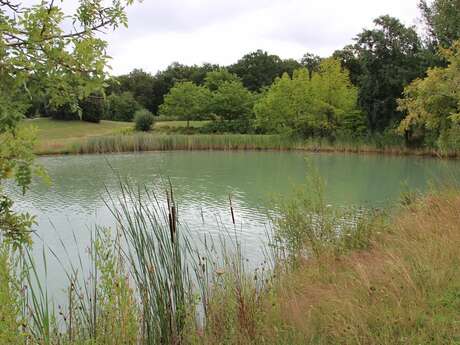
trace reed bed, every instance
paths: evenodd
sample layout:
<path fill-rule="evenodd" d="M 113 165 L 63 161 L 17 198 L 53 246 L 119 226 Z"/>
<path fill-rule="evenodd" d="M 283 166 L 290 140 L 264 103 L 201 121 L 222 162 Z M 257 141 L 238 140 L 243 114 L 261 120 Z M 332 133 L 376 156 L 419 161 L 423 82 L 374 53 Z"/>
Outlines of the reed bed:
<path fill-rule="evenodd" d="M 253 135 L 166 135 L 141 134 L 137 134 L 129 136 L 120 136 L 93 138 L 84 143 L 74 147 L 74 153 L 101 153 L 124 152 L 161 151 L 184 150 L 248 150 L 267 149 L 284 150 L 292 148 L 295 144 L 290 140 L 277 136 Z"/>
<path fill-rule="evenodd" d="M 313 139 L 303 140 L 277 135 L 226 134 L 196 134 L 192 135 L 147 133 L 137 133 L 133 134 L 120 134 L 108 136 L 91 137 L 57 146 L 52 143 L 43 143 L 36 148 L 36 153 L 40 155 L 53 154 L 99 154 L 154 151 L 195 150 L 277 150 L 281 151 L 298 150 L 313 152 L 328 152 L 368 154 L 410 155 L 446 158 L 456 158 L 460 156 L 460 151 L 452 150 L 448 151 L 426 148 L 408 148 L 403 145 L 395 144 L 382 145 L 378 143 L 360 141 L 338 140 L 332 143 L 324 139 Z"/>

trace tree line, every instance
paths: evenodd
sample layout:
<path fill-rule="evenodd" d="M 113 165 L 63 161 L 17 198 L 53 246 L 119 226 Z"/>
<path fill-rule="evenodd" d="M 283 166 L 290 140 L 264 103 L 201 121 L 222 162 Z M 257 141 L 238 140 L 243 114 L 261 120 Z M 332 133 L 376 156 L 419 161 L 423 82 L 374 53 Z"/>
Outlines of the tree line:
<path fill-rule="evenodd" d="M 354 43 L 336 51 L 327 59 L 307 52 L 300 60 L 285 59 L 261 50 L 247 54 L 232 65 L 224 66 L 209 64 L 187 66 L 176 62 L 154 75 L 137 68 L 128 74 L 108 79 L 104 97 L 93 94 L 93 100 L 100 100 L 101 117 L 112 120 L 131 121 L 136 111 L 144 108 L 158 116 L 188 120 L 214 120 L 204 130 L 218 132 L 288 133 L 304 137 L 316 136 L 334 138 L 339 136 L 356 137 L 377 137 L 403 141 L 408 145 L 435 145 L 440 138 L 452 137 L 457 118 L 450 115 L 459 111 L 455 98 L 436 96 L 440 110 L 430 110 L 435 106 L 427 101 L 417 103 L 415 98 L 423 98 L 422 87 L 436 76 L 442 82 L 439 71 L 446 69 L 455 74 L 455 58 L 458 54 L 456 42 L 460 37 L 460 0 L 436 0 L 429 4 L 422 0 L 419 6 L 425 30 L 421 36 L 413 26 L 406 26 L 397 18 L 382 16 L 374 20 L 374 27 L 364 30 L 355 37 Z M 55 117 L 81 116 L 74 109 L 58 110 L 43 111 Z M 445 118 L 441 124 L 435 126 L 420 119 L 429 116 L 421 111 Z M 454 106 L 444 107 L 445 97 Z M 84 99 L 80 111 L 85 109 Z"/>

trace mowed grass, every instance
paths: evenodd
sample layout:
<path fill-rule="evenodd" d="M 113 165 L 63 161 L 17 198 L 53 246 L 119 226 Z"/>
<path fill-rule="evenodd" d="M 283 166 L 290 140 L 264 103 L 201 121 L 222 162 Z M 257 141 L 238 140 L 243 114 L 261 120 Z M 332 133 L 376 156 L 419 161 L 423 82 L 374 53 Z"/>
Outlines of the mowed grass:
<path fill-rule="evenodd" d="M 36 154 L 43 154 L 71 153 L 74 146 L 85 143 L 92 138 L 111 136 L 129 132 L 133 129 L 134 124 L 130 122 L 122 122 L 102 120 L 100 123 L 94 123 L 79 121 L 61 121 L 48 118 L 40 118 L 36 119 L 28 119 L 23 121 L 20 126 L 23 128 L 30 127 L 34 127 L 37 131 L 36 133 L 37 137 Z M 187 127 L 187 121 L 164 121 L 155 123 L 154 129 L 161 130 L 169 128 Z M 191 121 L 189 126 L 195 128 L 204 126 L 208 121 Z"/>
<path fill-rule="evenodd" d="M 128 130 L 133 127 L 132 123 L 125 122 L 101 121 L 99 124 L 80 121 L 63 121 L 53 120 L 49 118 L 27 119 L 20 124 L 21 128 L 32 127 L 36 130 L 37 141 L 35 151 L 38 154 L 44 154 L 65 153 L 72 145 L 85 141 L 89 138 L 116 134 Z"/>

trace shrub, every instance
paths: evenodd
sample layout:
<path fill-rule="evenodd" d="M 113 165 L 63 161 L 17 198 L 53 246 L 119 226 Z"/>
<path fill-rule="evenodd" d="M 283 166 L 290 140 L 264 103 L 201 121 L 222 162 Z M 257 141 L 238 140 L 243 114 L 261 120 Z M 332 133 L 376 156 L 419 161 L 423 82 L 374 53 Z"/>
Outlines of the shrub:
<path fill-rule="evenodd" d="M 200 133 L 208 134 L 211 133 L 239 133 L 243 134 L 254 133 L 254 129 L 251 120 L 247 118 L 241 118 L 241 119 L 230 121 L 225 121 L 217 119 L 208 123 L 199 129 Z"/>
<path fill-rule="evenodd" d="M 453 125 L 452 127 L 441 132 L 437 143 L 439 148 L 443 151 L 453 151 L 460 150 L 460 125 Z"/>
<path fill-rule="evenodd" d="M 126 121 L 128 122 L 133 120 L 135 112 L 141 109 L 141 107 L 134 97 L 131 92 L 124 92 L 120 94 L 111 94 L 108 98 L 108 111 L 106 117 L 107 119 L 117 121 Z"/>
<path fill-rule="evenodd" d="M 154 118 L 151 112 L 145 109 L 137 110 L 134 116 L 135 122 L 135 129 L 138 131 L 143 131 L 145 132 L 150 131 L 152 126 L 154 122 Z"/>
<path fill-rule="evenodd" d="M 104 115 L 105 109 L 105 100 L 103 95 L 99 93 L 94 93 L 89 96 L 80 102 L 80 106 L 82 113 L 82 120 L 88 122 L 99 123 Z"/>
<path fill-rule="evenodd" d="M 67 121 L 80 120 L 80 115 L 77 109 L 73 107 L 69 104 L 65 104 L 51 109 L 49 113 L 52 118 L 56 120 L 63 120 Z"/>

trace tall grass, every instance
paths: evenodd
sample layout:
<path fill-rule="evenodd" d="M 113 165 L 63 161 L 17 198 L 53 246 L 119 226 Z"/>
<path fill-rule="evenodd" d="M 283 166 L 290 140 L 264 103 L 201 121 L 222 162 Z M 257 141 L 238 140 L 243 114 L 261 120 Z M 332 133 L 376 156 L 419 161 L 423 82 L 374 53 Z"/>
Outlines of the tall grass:
<path fill-rule="evenodd" d="M 101 153 L 124 152 L 158 151 L 181 150 L 233 150 L 266 149 L 288 149 L 294 146 L 293 141 L 288 139 L 277 136 L 249 135 L 168 135 L 137 134 L 136 135 L 126 136 L 102 137 L 89 139 L 86 143 L 75 145 L 73 149 L 73 153 Z"/>
<path fill-rule="evenodd" d="M 286 248 L 283 255 L 277 256 L 273 266 L 268 261 L 253 269 L 249 269 L 240 243 L 230 231 L 217 242 L 205 237 L 203 248 L 197 250 L 191 246 L 185 227 L 180 223 L 179 210 L 170 186 L 167 191 L 167 204 L 164 208 L 153 193 L 123 184 L 120 195 L 106 201 L 118 223 L 116 235 L 105 229 L 97 229 L 88 250 L 90 268 L 85 272 L 81 262 L 67 271 L 67 305 L 55 308 L 47 293 L 46 279 L 38 270 L 32 255 L 27 252 L 13 254 L 4 242 L 0 251 L 0 344 L 25 345 L 230 344 L 453 344 L 460 342 L 460 258 L 458 251 L 460 240 L 460 196 L 459 190 L 450 190 L 406 199 L 397 213 L 389 218 L 352 210 L 335 210 L 327 205 L 322 197 L 321 181 L 315 180 L 315 174 L 308 185 L 309 194 L 303 193 L 293 200 L 281 203 L 278 218 L 274 219 L 276 240 L 274 252 L 279 252 L 279 245 Z"/>
<path fill-rule="evenodd" d="M 292 269 L 276 270 L 277 277 L 257 302 L 252 304 L 253 319 L 256 323 L 255 336 L 247 337 L 236 321 L 224 328 L 220 326 L 218 334 L 208 330 L 201 341 L 206 344 L 392 344 L 457 344 L 460 340 L 459 313 L 460 301 L 460 259 L 458 255 L 458 247 L 460 243 L 460 197 L 458 191 L 446 191 L 417 199 L 402 208 L 389 224 L 376 222 L 366 247 L 349 251 L 320 251 L 305 260 L 300 260 Z M 310 246 L 308 238 L 305 245 Z"/>
<path fill-rule="evenodd" d="M 350 140 L 338 140 L 331 142 L 325 139 L 315 138 L 303 140 L 277 135 L 226 134 L 198 134 L 192 135 L 178 134 L 136 133 L 134 134 L 123 134 L 83 138 L 58 147 L 44 143 L 37 149 L 36 154 L 83 154 L 155 151 L 188 150 L 300 150 L 314 152 L 368 153 L 380 153 L 396 155 L 413 155 L 452 158 L 458 157 L 460 152 L 455 150 L 439 150 L 432 148 L 408 148 L 401 144 L 383 143 L 373 140 L 369 141 L 363 140 L 356 141 Z"/>
<path fill-rule="evenodd" d="M 325 201 L 325 182 L 314 166 L 310 166 L 305 185 L 297 187 L 295 195 L 287 199 L 281 199 L 278 203 L 276 215 L 272 221 L 275 225 L 274 240 L 288 252 L 282 255 L 294 261 L 298 259 L 308 259 L 319 256 L 326 252 L 338 255 L 347 251 L 367 248 L 374 229 L 380 226 L 381 216 L 376 212 L 354 207 L 334 207 Z"/>
<path fill-rule="evenodd" d="M 136 190 L 129 186 L 121 184 L 121 196 L 116 200 L 112 200 L 111 210 L 127 242 L 127 254 L 138 294 L 141 308 L 142 336 L 146 344 L 181 344 L 183 338 L 187 320 L 194 317 L 195 305 L 187 257 L 192 251 L 186 234 L 178 231 L 177 207 L 171 187 L 168 193 L 168 206 L 166 211 L 160 207 L 157 198 L 146 189 L 142 197 L 140 190 Z"/>

